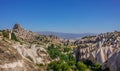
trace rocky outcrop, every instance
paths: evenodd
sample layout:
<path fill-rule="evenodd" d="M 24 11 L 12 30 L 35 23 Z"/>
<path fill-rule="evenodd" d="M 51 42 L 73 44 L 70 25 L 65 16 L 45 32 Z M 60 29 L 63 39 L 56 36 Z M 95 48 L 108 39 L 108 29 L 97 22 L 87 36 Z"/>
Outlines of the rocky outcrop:
<path fill-rule="evenodd" d="M 0 71 L 45 71 L 45 68 L 42 68 L 38 66 L 41 65 L 46 65 L 51 62 L 51 59 L 45 48 L 47 44 L 47 43 L 51 44 L 55 42 L 55 43 L 59 42 L 59 38 L 56 37 L 58 36 L 47 36 L 41 35 L 37 33 L 30 31 L 25 30 L 21 25 L 17 24 L 15 24 L 12 31 L 12 39 L 8 39 L 8 37 L 4 37 L 3 34 L 3 32 L 0 32 Z M 7 32 L 4 33 L 8 36 L 9 36 Z M 14 40 L 13 37 L 16 38 L 18 39 L 16 40 Z M 44 43 L 46 45 L 44 45 L 40 43 Z M 52 42 L 52 43 L 50 43 L 48 42 Z M 35 43 L 32 42 L 37 42 Z M 13 35 L 14 33 L 14 37 Z"/>
<path fill-rule="evenodd" d="M 0 41 L 0 71 L 40 71 L 43 69 L 41 68 L 40 68 L 37 66 L 32 62 L 24 58 L 20 55 L 16 49 L 11 46 L 13 44 L 6 41 Z"/>
<path fill-rule="evenodd" d="M 80 60 L 78 61 L 83 60 L 90 60 L 94 63 L 97 63 L 102 64 L 106 62 L 117 50 L 120 50 L 119 47 L 120 49 L 120 43 L 119 45 L 120 41 L 119 36 L 120 38 L 119 34 L 120 34 L 119 32 L 115 33 L 117 32 L 111 32 L 113 33 L 109 33 L 94 37 L 83 38 L 78 41 L 78 40 L 74 43 L 79 46 L 78 47 L 76 50 L 76 60 Z"/>
<path fill-rule="evenodd" d="M 36 64 L 45 64 L 43 65 L 50 63 L 51 60 L 48 53 L 47 52 L 43 47 L 44 46 L 40 46 L 39 44 L 39 46 L 34 44 L 30 45 L 24 44 L 25 45 L 16 44 L 13 46 L 16 50 L 17 48 L 18 53 L 24 58 L 29 60 L 30 61 L 31 61 Z"/>
<path fill-rule="evenodd" d="M 13 28 L 13 30 L 17 30 L 16 29 L 20 31 L 25 29 L 19 24 L 15 24 Z"/>
<path fill-rule="evenodd" d="M 80 54 L 79 55 L 77 54 L 76 56 L 78 61 L 79 60 L 83 60 L 88 59 L 92 61 L 93 63 L 97 63 L 101 64 L 105 62 L 112 54 L 113 52 L 113 48 L 109 46 L 105 46 L 107 47 L 101 47 L 99 48 L 95 47 L 91 48 L 93 47 L 84 48 L 76 49 L 80 51 L 75 51 Z"/>
<path fill-rule="evenodd" d="M 109 68 L 110 71 L 120 71 L 120 51 L 118 51 L 114 53 L 103 65 L 103 69 Z"/>
<path fill-rule="evenodd" d="M 15 24 L 13 28 L 13 32 L 17 38 L 17 39 L 21 41 L 22 40 L 30 42 L 30 41 L 34 42 L 32 41 L 40 40 L 40 37 L 44 37 L 41 35 L 41 36 L 37 33 L 36 33 L 29 31 L 25 30 L 20 24 Z"/>
<path fill-rule="evenodd" d="M 51 42 L 54 43 L 61 43 L 61 41 L 59 37 L 52 35 L 48 36 L 42 35 L 38 33 L 26 30 L 19 24 L 15 24 L 12 31 L 15 35 L 18 41 L 23 41 L 21 42 L 25 41 L 24 42 L 36 43 L 45 44 L 45 45 L 51 43 Z"/>

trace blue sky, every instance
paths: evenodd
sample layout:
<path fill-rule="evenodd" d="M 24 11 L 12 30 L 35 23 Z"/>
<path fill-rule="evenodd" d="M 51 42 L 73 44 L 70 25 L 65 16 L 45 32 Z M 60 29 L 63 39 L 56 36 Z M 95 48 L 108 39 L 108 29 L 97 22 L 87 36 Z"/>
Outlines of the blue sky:
<path fill-rule="evenodd" d="M 16 22 L 20 24 L 26 28 L 26 29 L 34 31 L 53 31 L 60 32 L 77 33 L 85 33 L 89 32 L 94 33 L 107 32 L 111 31 L 118 30 L 120 31 L 120 1 L 118 0 L 0 0 L 0 29 L 12 28 L 12 27 Z"/>

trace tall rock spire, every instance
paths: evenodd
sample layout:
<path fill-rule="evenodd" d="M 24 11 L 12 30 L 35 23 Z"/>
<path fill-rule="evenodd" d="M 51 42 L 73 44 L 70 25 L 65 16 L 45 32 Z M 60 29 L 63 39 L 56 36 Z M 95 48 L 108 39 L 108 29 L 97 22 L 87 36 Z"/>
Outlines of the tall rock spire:
<path fill-rule="evenodd" d="M 97 62 L 101 64 L 105 62 L 106 61 L 104 52 L 103 52 L 102 48 L 100 48 L 98 53 L 97 56 Z"/>
<path fill-rule="evenodd" d="M 11 38 L 12 30 L 8 30 L 9 38 L 10 40 Z"/>

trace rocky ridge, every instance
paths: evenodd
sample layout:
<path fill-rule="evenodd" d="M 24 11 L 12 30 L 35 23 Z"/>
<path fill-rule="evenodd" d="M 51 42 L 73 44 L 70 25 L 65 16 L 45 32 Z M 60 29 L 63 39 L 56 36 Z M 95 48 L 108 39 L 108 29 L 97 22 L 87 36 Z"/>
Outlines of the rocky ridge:
<path fill-rule="evenodd" d="M 13 43 L 10 42 L 14 42 L 6 39 L 3 41 L 4 40 L 0 41 L 0 71 L 43 71 L 43 69 L 38 67 L 38 66 L 27 58 L 23 58 L 20 54 L 18 50 L 17 50 L 13 47 Z"/>
<path fill-rule="evenodd" d="M 110 71 L 119 71 L 120 68 L 118 67 L 120 66 L 117 67 L 117 63 L 115 62 L 118 60 L 115 60 L 116 58 L 118 56 L 114 57 L 116 56 L 114 55 L 118 55 L 115 53 L 120 51 L 120 32 L 113 32 L 109 33 L 101 34 L 97 36 L 92 36 L 80 39 L 80 40 L 75 41 L 75 45 L 79 45 L 78 46 L 75 52 L 77 61 L 80 61 L 89 60 L 96 64 L 99 63 L 97 64 L 102 64 L 104 68 L 105 67 L 110 69 Z M 114 61 L 110 60 L 112 59 L 116 61 Z M 111 70 L 111 65 L 113 66 Z M 111 64 L 113 63 L 114 65 Z M 117 68 L 119 69 L 114 69 Z M 119 55 L 119 52 L 118 54 Z M 108 66 L 105 66 L 106 65 Z"/>
<path fill-rule="evenodd" d="M 12 33 L 14 33 L 17 38 L 19 41 L 23 41 L 32 43 L 36 43 L 45 44 L 45 45 L 52 42 L 57 43 L 61 43 L 60 38 L 56 36 L 52 35 L 48 36 L 42 35 L 38 33 L 26 30 L 19 24 L 15 24 L 13 28 Z"/>

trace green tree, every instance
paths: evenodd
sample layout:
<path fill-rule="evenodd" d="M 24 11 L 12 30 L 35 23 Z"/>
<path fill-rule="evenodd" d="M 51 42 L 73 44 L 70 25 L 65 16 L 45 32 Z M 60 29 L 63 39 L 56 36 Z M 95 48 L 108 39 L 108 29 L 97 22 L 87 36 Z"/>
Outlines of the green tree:
<path fill-rule="evenodd" d="M 70 71 L 70 68 L 67 63 L 64 63 L 61 68 L 62 68 L 62 71 Z"/>
<path fill-rule="evenodd" d="M 9 33 L 8 35 L 7 31 L 3 30 L 2 33 L 3 33 L 3 37 L 9 38 L 7 37 L 9 37 Z"/>
<path fill-rule="evenodd" d="M 72 49 L 69 48 L 64 48 L 64 52 L 68 52 Z"/>
<path fill-rule="evenodd" d="M 82 62 L 78 62 L 77 65 L 77 69 L 80 71 L 88 71 L 88 69 L 86 65 Z"/>
<path fill-rule="evenodd" d="M 54 45 L 50 45 L 52 46 L 49 46 L 47 50 L 51 58 L 54 59 L 58 57 L 60 57 L 61 53 L 61 52 L 58 48 L 54 48 Z"/>
<path fill-rule="evenodd" d="M 102 65 L 100 64 L 96 64 L 96 66 L 95 64 L 93 68 L 92 66 L 92 70 L 99 71 L 103 70 L 102 69 Z"/>
<path fill-rule="evenodd" d="M 17 41 L 18 41 L 14 33 L 11 34 L 11 39 Z"/>
<path fill-rule="evenodd" d="M 48 70 L 59 71 L 70 71 L 70 68 L 68 64 L 63 61 L 55 61 L 51 62 L 48 66 Z"/>
<path fill-rule="evenodd" d="M 75 56 L 74 58 L 73 54 L 69 53 L 71 54 L 68 54 L 69 61 L 75 61 Z"/>

